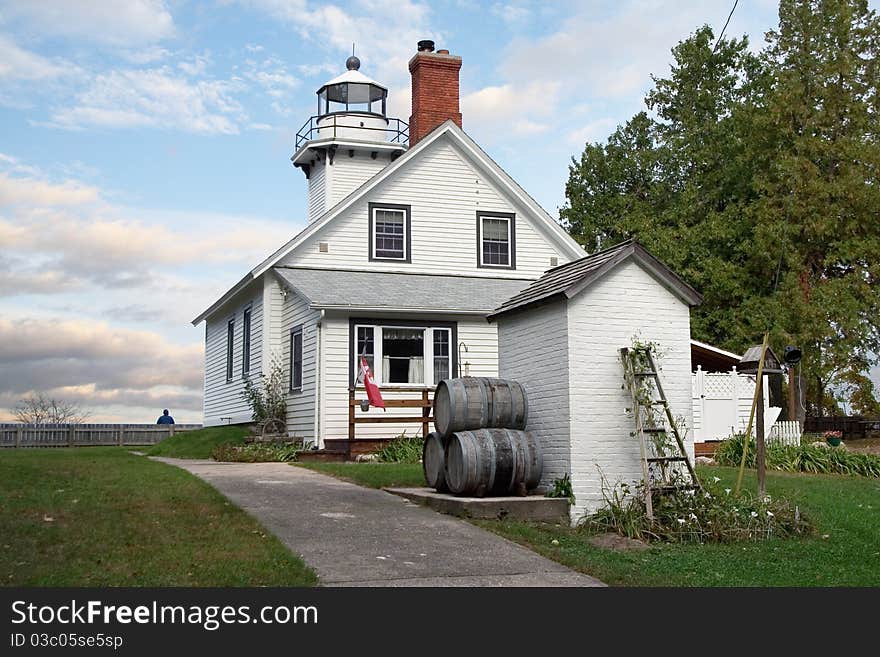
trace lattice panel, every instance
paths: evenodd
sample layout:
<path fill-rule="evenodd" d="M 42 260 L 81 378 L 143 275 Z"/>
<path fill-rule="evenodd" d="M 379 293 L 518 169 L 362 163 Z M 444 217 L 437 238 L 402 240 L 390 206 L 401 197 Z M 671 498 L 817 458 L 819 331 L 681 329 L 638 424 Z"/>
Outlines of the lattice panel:
<path fill-rule="evenodd" d="M 728 374 L 720 374 L 718 375 L 708 374 L 704 376 L 703 394 L 708 397 L 717 398 L 732 398 L 734 391 L 734 378 Z"/>

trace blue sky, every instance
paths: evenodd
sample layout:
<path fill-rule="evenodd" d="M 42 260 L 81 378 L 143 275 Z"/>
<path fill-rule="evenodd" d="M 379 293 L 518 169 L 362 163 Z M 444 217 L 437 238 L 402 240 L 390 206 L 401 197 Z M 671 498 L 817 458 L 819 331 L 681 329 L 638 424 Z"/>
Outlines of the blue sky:
<path fill-rule="evenodd" d="M 419 39 L 429 38 L 463 58 L 461 80 L 463 128 L 554 215 L 563 201 L 569 158 L 581 153 L 585 142 L 601 140 L 640 108 L 652 74 L 666 74 L 672 45 L 706 22 L 719 30 L 730 11 L 731 1 L 511 2 L 380 0 L 328 3 L 299 0 L 106 0 L 0 0 L 0 414 L 33 389 L 82 402 L 99 421 L 153 421 L 163 407 L 170 407 L 178 421 L 201 421 L 202 329 L 188 322 L 248 270 L 305 225 L 305 180 L 289 161 L 296 132 L 314 110 L 316 88 L 342 71 L 354 41 L 364 72 L 390 88 L 389 114 L 409 118 L 409 60 Z M 776 22 L 775 1 L 740 1 L 727 35 L 749 35 L 757 49 Z"/>

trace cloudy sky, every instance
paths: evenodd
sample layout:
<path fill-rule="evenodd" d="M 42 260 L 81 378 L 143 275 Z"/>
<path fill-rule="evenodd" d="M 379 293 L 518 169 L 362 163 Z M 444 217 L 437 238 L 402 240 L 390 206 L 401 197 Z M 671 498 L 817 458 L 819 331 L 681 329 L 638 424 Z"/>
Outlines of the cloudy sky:
<path fill-rule="evenodd" d="M 640 108 L 652 75 L 668 71 L 670 47 L 704 22 L 721 29 L 732 1 L 493 2 L 384 0 L 325 3 L 302 0 L 0 0 L 0 419 L 24 394 L 38 390 L 82 403 L 97 421 L 152 422 L 164 406 L 180 421 L 201 421 L 203 329 L 188 322 L 254 265 L 305 225 L 305 180 L 289 162 L 296 132 L 314 110 L 316 88 L 342 71 L 354 41 L 364 72 L 390 87 L 389 114 L 409 119 L 409 60 L 419 39 L 430 38 L 464 59 L 461 77 L 464 129 L 553 214 L 562 203 L 569 158 L 580 153 L 586 140 L 601 140 Z M 771 0 L 740 0 L 727 34 L 749 34 L 757 48 L 777 16 Z"/>

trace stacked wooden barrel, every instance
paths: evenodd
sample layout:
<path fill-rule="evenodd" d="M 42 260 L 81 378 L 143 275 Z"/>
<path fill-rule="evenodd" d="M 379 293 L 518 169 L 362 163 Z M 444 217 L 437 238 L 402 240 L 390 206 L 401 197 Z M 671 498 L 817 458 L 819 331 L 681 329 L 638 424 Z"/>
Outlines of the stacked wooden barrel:
<path fill-rule="evenodd" d="M 481 497 L 491 495 L 525 494 L 539 484 L 543 464 L 540 447 L 534 435 L 525 430 L 528 417 L 528 403 L 524 388 L 515 381 L 493 378 L 464 377 L 441 381 L 435 392 L 433 407 L 435 431 L 426 437 L 423 454 L 423 466 L 427 483 L 439 492 L 450 492 L 457 495 Z"/>

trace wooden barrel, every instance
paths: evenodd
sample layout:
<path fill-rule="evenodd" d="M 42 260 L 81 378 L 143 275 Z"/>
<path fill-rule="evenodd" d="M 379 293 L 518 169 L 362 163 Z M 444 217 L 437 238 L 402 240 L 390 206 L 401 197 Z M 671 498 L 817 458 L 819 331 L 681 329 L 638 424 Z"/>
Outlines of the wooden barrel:
<path fill-rule="evenodd" d="M 528 410 L 526 391 L 517 381 L 496 378 L 474 377 L 463 377 L 444 380 L 439 383 L 435 392 L 433 404 L 434 423 L 436 431 L 446 438 L 455 432 L 491 427 L 495 428 L 526 429 Z"/>
<path fill-rule="evenodd" d="M 534 435 L 527 431 L 495 428 L 484 428 L 478 430 L 455 432 L 449 438 L 445 449 L 446 472 L 446 484 L 451 492 L 458 495 L 482 497 L 489 495 L 525 494 L 527 490 L 535 488 L 540 481 L 543 464 L 540 447 Z"/>
<path fill-rule="evenodd" d="M 445 473 L 445 446 L 447 441 L 435 432 L 431 432 L 424 441 L 423 452 L 423 469 L 426 481 L 429 487 L 433 488 L 438 492 L 448 492 Z"/>

